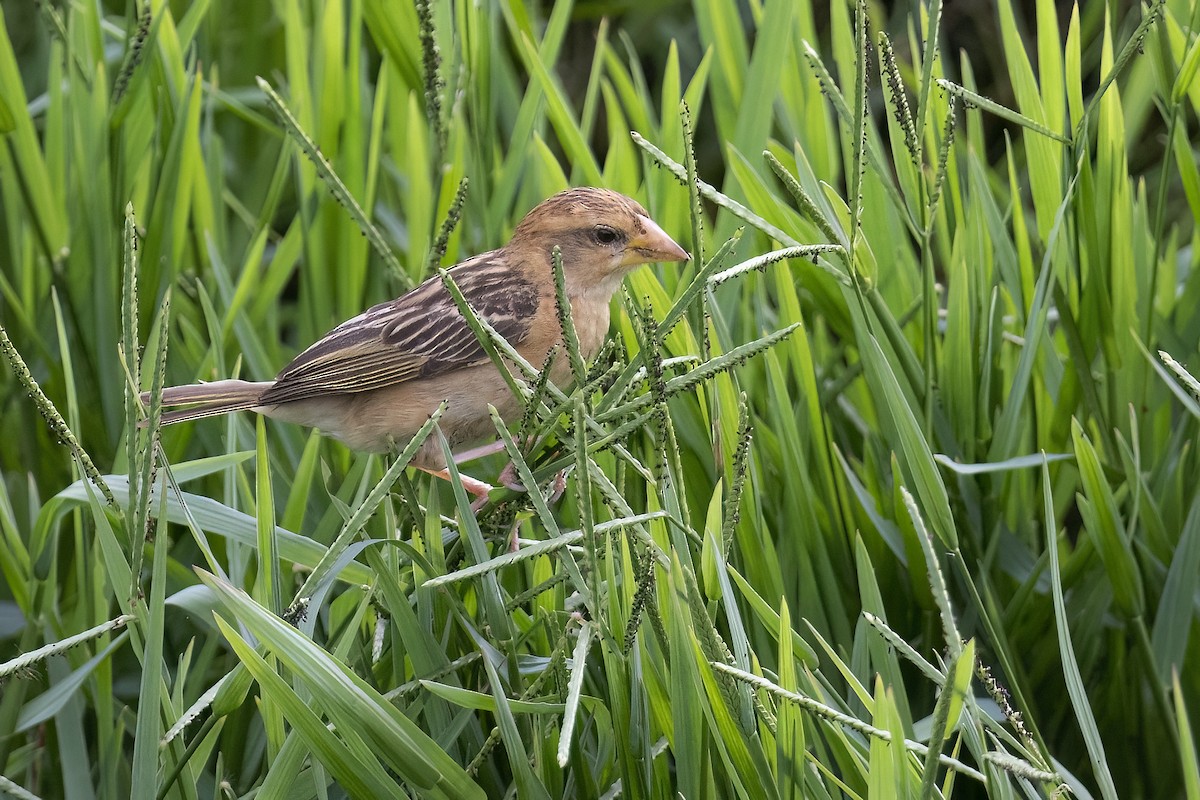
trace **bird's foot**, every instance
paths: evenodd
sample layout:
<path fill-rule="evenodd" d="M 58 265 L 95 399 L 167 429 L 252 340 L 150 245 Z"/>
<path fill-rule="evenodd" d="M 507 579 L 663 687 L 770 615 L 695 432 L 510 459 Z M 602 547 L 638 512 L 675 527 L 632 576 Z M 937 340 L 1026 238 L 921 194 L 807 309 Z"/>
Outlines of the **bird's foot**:
<path fill-rule="evenodd" d="M 527 488 L 521 481 L 514 464 L 510 462 L 501 473 L 497 480 L 499 484 L 515 492 L 526 492 Z M 548 503 L 555 503 L 565 491 L 567 470 L 561 470 L 555 475 L 550 484 L 549 493 L 546 498 Z"/>
<path fill-rule="evenodd" d="M 475 512 L 481 510 L 488 502 L 493 486 L 460 472 L 459 476 L 465 489 L 477 498 L 470 504 Z M 503 442 L 498 441 L 454 454 L 454 461 L 456 465 L 488 456 L 503 451 Z M 497 482 L 501 486 L 515 492 L 526 492 L 527 488 L 522 482 L 514 463 L 510 461 L 498 476 Z M 555 503 L 564 493 L 566 485 L 566 469 L 555 475 L 549 487 L 549 493 L 546 498 L 548 503 Z M 428 473 L 448 481 L 450 481 L 449 469 L 435 470 L 424 469 Z"/>
<path fill-rule="evenodd" d="M 510 461 L 501 472 L 497 479 L 499 484 L 515 492 L 525 492 L 526 488 L 522 482 L 519 476 L 514 462 Z"/>
<path fill-rule="evenodd" d="M 566 487 L 567 469 L 558 471 L 551 482 L 551 491 L 547 499 L 547 503 L 554 503 L 558 501 L 565 492 Z"/>

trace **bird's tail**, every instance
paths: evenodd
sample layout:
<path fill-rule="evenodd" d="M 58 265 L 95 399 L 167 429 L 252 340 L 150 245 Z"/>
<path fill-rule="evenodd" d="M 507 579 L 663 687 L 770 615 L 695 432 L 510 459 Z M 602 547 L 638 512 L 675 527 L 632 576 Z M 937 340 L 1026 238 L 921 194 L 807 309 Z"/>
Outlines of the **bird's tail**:
<path fill-rule="evenodd" d="M 192 407 L 164 412 L 161 417 L 161 424 L 166 425 L 250 409 L 258 406 L 262 395 L 274 382 L 250 382 L 239 380 L 222 380 L 213 382 L 166 388 L 163 392 L 162 405 L 168 407 L 187 405 Z M 148 406 L 150 400 L 150 393 L 141 394 L 141 401 Z"/>

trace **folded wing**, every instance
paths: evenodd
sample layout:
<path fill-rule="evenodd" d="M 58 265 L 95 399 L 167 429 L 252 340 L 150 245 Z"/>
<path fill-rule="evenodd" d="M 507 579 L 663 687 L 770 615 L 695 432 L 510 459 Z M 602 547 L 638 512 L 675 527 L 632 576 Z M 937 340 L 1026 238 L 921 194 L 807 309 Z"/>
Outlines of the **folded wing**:
<path fill-rule="evenodd" d="M 400 298 L 375 306 L 339 326 L 298 356 L 280 372 L 273 386 L 258 399 L 262 406 L 335 394 L 363 392 L 392 386 L 420 377 L 429 377 L 488 362 L 488 356 L 437 276 Z M 540 298 L 536 287 L 505 262 L 499 250 L 477 257 L 452 269 L 450 274 L 473 309 L 510 343 L 518 345 L 527 338 Z"/>

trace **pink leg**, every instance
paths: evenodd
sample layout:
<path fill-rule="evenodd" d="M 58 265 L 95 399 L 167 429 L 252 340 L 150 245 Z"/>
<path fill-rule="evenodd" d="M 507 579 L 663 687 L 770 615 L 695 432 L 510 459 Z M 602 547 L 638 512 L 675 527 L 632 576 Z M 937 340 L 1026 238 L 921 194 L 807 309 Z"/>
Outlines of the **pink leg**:
<path fill-rule="evenodd" d="M 454 461 L 456 465 L 479 459 L 496 453 L 504 450 L 504 445 L 502 441 L 498 440 L 497 441 L 454 454 Z"/>
<path fill-rule="evenodd" d="M 487 498 L 493 487 L 489 484 L 462 473 L 460 473 L 459 477 L 465 489 L 477 498 L 477 502 L 480 501 L 486 502 Z M 451 480 L 450 474 L 448 469 L 435 470 L 418 467 L 418 468 L 436 477 L 449 481 Z"/>

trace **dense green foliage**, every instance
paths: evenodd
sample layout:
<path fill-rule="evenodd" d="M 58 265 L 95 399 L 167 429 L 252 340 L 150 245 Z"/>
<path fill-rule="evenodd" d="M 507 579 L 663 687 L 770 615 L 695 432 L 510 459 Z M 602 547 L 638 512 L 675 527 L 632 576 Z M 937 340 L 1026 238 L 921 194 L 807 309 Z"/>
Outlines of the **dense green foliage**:
<path fill-rule="evenodd" d="M 975 7 L 991 33 L 986 52 L 954 52 L 939 5 L 898 9 L 790 0 L 696 0 L 690 7 L 359 0 L 5 3 L 0 35 L 0 471 L 0 797 L 687 797 L 1200 797 L 1200 776 L 1188 710 L 1200 708 L 1200 641 L 1192 638 L 1200 592 L 1200 387 L 1183 366 L 1200 356 L 1200 0 L 1171 0 L 1137 8 L 1095 2 L 1063 16 L 1051 0 Z M 570 470 L 564 498 L 499 492 L 476 518 L 461 487 L 404 471 L 404 457 L 362 457 L 309 431 L 243 416 L 142 429 L 135 391 L 235 374 L 263 380 L 331 326 L 459 258 L 501 245 L 523 212 L 555 190 L 584 183 L 634 194 L 695 260 L 634 273 L 614 308 L 613 345 L 566 394 L 521 371 L 530 409 L 519 425 L 497 426 L 510 451 L 470 467 L 489 479 L 512 457 L 528 484 Z"/>

